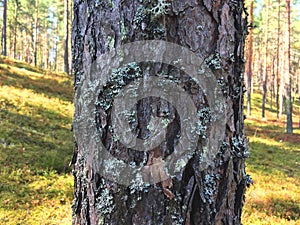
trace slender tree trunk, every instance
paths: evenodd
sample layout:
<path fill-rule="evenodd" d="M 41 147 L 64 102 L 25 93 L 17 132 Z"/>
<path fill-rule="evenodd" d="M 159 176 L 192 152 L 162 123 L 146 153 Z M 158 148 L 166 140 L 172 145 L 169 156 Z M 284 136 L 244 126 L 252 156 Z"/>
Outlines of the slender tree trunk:
<path fill-rule="evenodd" d="M 285 59 L 283 59 L 282 66 L 279 68 L 281 69 L 280 72 L 281 74 L 279 88 L 279 117 L 282 117 L 284 109 L 283 107 L 284 103 L 284 87 L 285 83 L 284 68 L 284 63 Z M 281 55 L 284 55 L 284 49 L 282 45 L 281 48 Z"/>
<path fill-rule="evenodd" d="M 54 45 L 54 53 L 55 57 L 54 64 L 54 71 L 56 71 L 57 73 L 58 69 L 58 58 L 59 60 L 58 53 L 58 40 L 55 38 Z M 59 30 L 58 26 L 57 26 L 54 33 L 54 37 L 56 37 L 57 37 L 58 33 L 58 28 Z"/>
<path fill-rule="evenodd" d="M 64 0 L 64 8 L 65 6 L 64 15 L 65 30 L 64 43 L 64 70 L 68 75 L 69 73 L 69 9 L 68 4 L 69 6 L 68 0 Z"/>
<path fill-rule="evenodd" d="M 14 36 L 12 30 L 13 32 L 13 28 L 14 26 L 12 21 L 10 21 L 8 26 L 9 30 L 8 35 L 9 33 L 9 37 L 8 39 L 9 41 L 7 45 L 9 50 L 9 54 L 8 52 L 7 56 L 12 57 L 13 57 L 13 52 L 14 48 L 13 50 L 14 45 L 13 47 Z"/>
<path fill-rule="evenodd" d="M 47 32 L 46 37 L 46 48 L 45 52 L 46 58 L 45 56 L 46 69 L 47 69 L 51 68 L 49 66 L 49 50 L 51 47 L 50 41 L 49 39 L 49 35 Z"/>
<path fill-rule="evenodd" d="M 281 13 L 280 6 L 281 2 L 282 1 L 278 0 L 278 7 L 277 24 L 277 39 L 276 56 L 276 60 L 277 64 L 276 69 L 276 106 L 277 118 L 279 118 L 279 97 L 280 81 L 281 77 L 280 72 L 280 59 L 279 55 L 280 43 L 280 17 Z"/>
<path fill-rule="evenodd" d="M 36 0 L 35 5 L 35 14 L 34 31 L 34 35 L 33 52 L 33 56 L 34 54 L 33 58 L 34 66 L 37 66 L 37 50 L 38 34 L 38 15 L 39 9 L 38 11 L 39 6 L 39 2 L 40 1 Z"/>
<path fill-rule="evenodd" d="M 286 77 L 286 86 L 285 84 L 286 90 L 286 113 L 287 117 L 286 122 L 286 129 L 287 133 L 293 133 L 293 129 L 292 114 L 293 110 L 292 99 L 292 77 L 290 73 L 290 24 L 290 0 L 286 0 L 286 4 L 287 22 L 287 28 L 285 44 L 286 44 L 285 51 L 285 69 L 284 74 Z"/>
<path fill-rule="evenodd" d="M 275 57 L 274 55 L 272 62 L 272 77 L 270 91 L 270 99 L 271 97 L 270 105 L 270 109 L 273 110 L 273 101 L 275 90 L 276 83 L 275 82 Z"/>
<path fill-rule="evenodd" d="M 18 27 L 18 23 L 19 7 L 19 1 L 17 0 L 15 0 L 15 5 L 14 20 L 15 20 L 14 23 L 14 35 L 13 50 L 13 58 L 15 58 L 16 60 L 17 54 L 16 56 L 17 52 L 17 37 Z"/>
<path fill-rule="evenodd" d="M 253 54 L 253 4 L 254 4 L 252 0 L 250 4 L 249 20 L 250 26 L 249 34 L 248 39 L 249 37 L 248 48 L 248 52 L 247 71 L 247 116 L 250 116 L 251 114 L 251 98 L 252 80 L 252 76 Z"/>
<path fill-rule="evenodd" d="M 7 56 L 7 45 L 6 47 L 7 41 L 6 42 L 7 36 L 7 0 L 4 0 L 3 3 L 3 18 L 2 35 L 2 54 L 3 56 Z"/>
<path fill-rule="evenodd" d="M 75 75 L 75 87 L 76 93 L 74 127 L 76 144 L 72 161 L 74 165 L 75 193 L 73 208 L 73 224 L 108 224 L 112 225 L 149 224 L 177 224 L 196 225 L 217 224 L 236 225 L 241 224 L 241 215 L 246 185 L 251 181 L 245 172 L 245 158 L 248 154 L 248 146 L 244 131 L 243 98 L 243 52 L 247 26 L 247 22 L 242 18 L 244 7 L 241 0 L 229 5 L 224 2 L 186 0 L 160 1 L 155 5 L 146 1 L 84 1 L 74 0 L 74 16 L 72 37 L 73 67 Z M 162 40 L 180 45 L 197 55 L 203 57 L 212 70 L 211 79 L 217 79 L 226 99 L 224 111 L 225 115 L 222 119 L 226 125 L 222 132 L 225 137 L 220 139 L 222 143 L 214 160 L 202 171 L 202 157 L 205 151 L 201 146 L 199 133 L 199 144 L 187 162 L 177 162 L 177 176 L 169 176 L 159 168 L 152 167 L 177 150 L 177 141 L 188 131 L 182 130 L 184 125 L 178 115 L 172 104 L 157 97 L 142 98 L 133 107 L 133 116 L 130 117 L 132 132 L 137 134 L 139 140 L 148 140 L 152 133 L 152 117 L 165 121 L 167 125 L 165 140 L 158 146 L 146 152 L 142 152 L 125 146 L 118 139 L 126 139 L 128 133 L 121 137 L 116 136 L 112 117 L 112 99 L 133 81 L 138 82 L 141 77 L 145 79 L 164 78 L 171 80 L 189 95 L 197 107 L 200 123 L 205 123 L 211 115 L 206 107 L 208 89 L 204 90 L 194 82 L 190 75 L 173 66 L 157 62 L 129 63 L 114 71 L 115 75 L 100 91 L 97 85 L 104 81 L 92 71 L 93 66 L 103 69 L 110 66 L 110 62 L 98 59 L 120 45 L 142 40 Z M 98 149 L 102 142 L 107 149 L 107 154 L 131 167 L 143 166 L 145 174 L 151 173 L 153 179 L 166 177 L 155 184 L 141 185 L 142 177 L 128 180 L 130 187 L 111 180 L 116 176 L 121 179 L 124 175 L 122 170 L 116 171 L 118 164 L 107 160 L 103 161 L 106 154 L 99 154 Z M 194 63 L 190 55 L 171 55 L 179 59 L 174 62 L 187 61 Z M 113 173 L 111 177 L 104 176 L 98 165 L 108 166 L 107 173 Z M 187 105 L 186 98 L 179 97 L 182 106 Z M 115 52 L 114 56 L 126 57 L 122 53 Z M 95 93 L 96 99 L 89 98 L 90 93 Z M 141 81 L 141 86 L 146 89 L 147 83 Z M 157 57 L 166 56 L 166 52 L 155 56 Z M 146 54 L 142 47 L 136 50 Z M 132 89 L 133 96 L 139 91 Z M 184 109 L 184 116 L 190 112 Z M 168 94 L 177 96 L 176 92 Z M 219 131 L 220 127 L 210 133 Z M 200 76 L 202 70 L 197 70 Z M 86 126 L 89 130 L 81 129 Z M 159 47 L 154 51 L 161 51 Z M 211 129 L 210 121 L 207 125 Z M 207 109 L 207 114 L 203 113 Z M 184 167 L 179 166 L 184 163 Z M 88 104 L 91 108 L 87 109 Z M 150 166 L 153 170 L 149 171 Z"/>
<path fill-rule="evenodd" d="M 262 91 L 263 89 L 262 98 L 262 118 L 265 118 L 265 109 L 267 93 L 267 89 L 268 71 L 267 72 L 268 64 L 268 44 L 269 20 L 269 0 L 267 0 L 266 5 L 266 19 L 264 45 L 265 47 L 264 51 L 264 56 L 263 75 L 263 82 Z"/>
<path fill-rule="evenodd" d="M 52 22 L 51 31 L 51 35 L 50 39 L 51 45 L 51 52 L 52 56 L 50 60 L 50 70 L 55 70 L 56 60 L 56 56 L 54 55 L 56 52 L 56 42 L 55 38 L 56 34 L 56 28 L 54 22 Z"/>
<path fill-rule="evenodd" d="M 69 62 L 70 72 L 69 70 L 70 75 L 73 75 L 72 62 L 72 55 L 71 57 L 72 52 L 70 50 L 69 53 Z M 70 4 L 70 11 L 69 9 L 70 17 L 70 21 L 73 21 L 73 1 L 71 1 Z M 69 42 L 70 44 L 72 40 L 70 39 L 72 38 L 70 34 L 69 37 Z"/>

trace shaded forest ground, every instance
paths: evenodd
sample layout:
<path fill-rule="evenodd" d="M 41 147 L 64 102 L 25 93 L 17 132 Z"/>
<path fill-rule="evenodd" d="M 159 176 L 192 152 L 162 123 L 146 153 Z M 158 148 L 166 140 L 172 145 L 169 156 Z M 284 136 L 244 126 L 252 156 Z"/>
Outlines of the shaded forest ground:
<path fill-rule="evenodd" d="M 71 130 L 70 132 L 73 110 L 72 102 L 73 98 L 72 78 L 63 74 L 54 74 L 35 68 L 23 63 L 0 58 L 0 213 L 0 224 L 71 224 L 71 211 L 73 179 L 68 165 L 72 157 L 73 140 Z M 257 94 L 253 99 L 253 113 L 245 122 L 247 133 L 250 138 L 251 154 L 247 162 L 247 172 L 251 174 L 255 182 L 247 191 L 243 219 L 244 225 L 257 224 L 300 224 L 300 130 L 296 129 L 293 135 L 284 134 L 284 119 L 277 121 L 275 112 L 269 109 L 267 113 L 268 120 L 260 120 L 261 97 Z M 296 122 L 293 127 L 298 127 L 299 111 L 294 117 Z"/>

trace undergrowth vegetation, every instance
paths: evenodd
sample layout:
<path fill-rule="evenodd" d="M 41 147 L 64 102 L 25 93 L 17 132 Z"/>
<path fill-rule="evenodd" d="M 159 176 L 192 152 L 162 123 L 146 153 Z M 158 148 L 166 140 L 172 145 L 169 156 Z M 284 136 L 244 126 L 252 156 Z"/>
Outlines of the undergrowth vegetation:
<path fill-rule="evenodd" d="M 73 109 L 72 103 L 73 97 L 72 78 L 64 74 L 55 74 L 32 67 L 24 63 L 0 58 L 0 197 L 0 224 L 60 224 L 71 224 L 71 206 L 73 190 L 73 179 L 68 166 L 72 156 L 73 142 L 71 128 Z M 243 215 L 243 224 L 248 225 L 254 224 L 259 225 L 300 224 L 300 130 L 295 128 L 295 134 L 291 135 L 285 134 L 284 117 L 277 120 L 275 111 L 269 108 L 266 115 L 268 120 L 261 120 L 261 102 L 260 95 L 254 95 L 252 115 L 245 120 L 245 127 L 250 140 L 251 154 L 247 162 L 247 172 L 251 174 L 254 184 L 247 190 L 246 199 Z M 294 121 L 299 119 L 299 111 L 295 107 Z M 297 120 L 293 128 L 300 127 Z"/>

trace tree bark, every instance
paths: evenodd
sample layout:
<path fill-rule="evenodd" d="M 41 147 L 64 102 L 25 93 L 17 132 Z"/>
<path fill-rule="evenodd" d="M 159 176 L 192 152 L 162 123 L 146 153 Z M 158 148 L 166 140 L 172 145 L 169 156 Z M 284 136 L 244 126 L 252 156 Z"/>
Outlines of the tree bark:
<path fill-rule="evenodd" d="M 37 49 L 38 45 L 37 47 L 38 41 L 38 19 L 39 5 L 39 1 L 37 0 L 35 2 L 35 15 L 34 30 L 33 35 L 34 33 L 33 46 L 33 60 L 34 66 L 37 66 Z"/>
<path fill-rule="evenodd" d="M 286 129 L 287 133 L 293 133 L 293 129 L 292 114 L 293 110 L 292 99 L 292 78 L 290 72 L 290 23 L 290 0 L 286 0 L 286 4 L 287 24 L 287 28 L 286 37 L 285 44 L 286 42 L 285 51 L 285 69 L 284 73 L 286 77 L 286 82 L 285 86 L 286 92 L 285 90 L 286 96 L 286 117 L 287 115 L 286 124 Z"/>
<path fill-rule="evenodd" d="M 277 64 L 276 69 L 276 108 L 277 118 L 279 118 L 279 98 L 280 100 L 279 94 L 282 93 L 278 90 L 280 90 L 280 82 L 281 78 L 280 71 L 280 59 L 279 55 L 280 43 L 280 18 L 281 12 L 280 8 L 281 6 L 281 2 L 282 1 L 278 0 L 278 6 L 277 23 L 277 39 L 276 56 L 276 60 Z"/>
<path fill-rule="evenodd" d="M 13 48 L 14 46 L 13 51 L 13 56 L 15 60 L 17 57 L 17 40 L 18 24 L 19 8 L 20 4 L 18 0 L 15 1 L 15 5 L 14 20 L 15 20 L 14 23 L 14 37 Z"/>
<path fill-rule="evenodd" d="M 249 20 L 250 28 L 248 38 L 248 51 L 247 70 L 247 86 L 246 84 L 247 92 L 247 116 L 250 116 L 251 114 L 251 96 L 252 82 L 252 78 L 253 60 L 253 6 L 254 2 L 252 1 L 251 0 L 250 7 L 249 16 Z"/>
<path fill-rule="evenodd" d="M 263 75 L 262 96 L 262 118 L 265 118 L 265 108 L 267 97 L 267 87 L 268 73 L 267 69 L 268 59 L 268 38 L 269 14 L 269 0 L 267 0 L 266 5 L 266 24 L 265 31 L 264 46 L 265 46 L 263 71 Z"/>
<path fill-rule="evenodd" d="M 64 8 L 65 6 L 64 13 L 64 20 L 65 28 L 64 45 L 64 73 L 65 71 L 68 75 L 69 73 L 69 9 L 68 4 L 69 6 L 69 2 L 68 0 L 64 0 Z"/>
<path fill-rule="evenodd" d="M 7 34 L 7 0 L 4 0 L 3 3 L 3 18 L 2 35 L 2 54 L 3 56 L 7 56 L 7 48 L 6 44 L 7 42 L 6 38 Z"/>
<path fill-rule="evenodd" d="M 77 130 L 87 112 L 81 110 L 90 100 L 84 98 L 89 91 L 88 87 L 101 81 L 96 79 L 92 82 L 85 82 L 90 79 L 92 65 L 103 55 L 118 46 L 141 40 L 162 40 L 174 43 L 184 47 L 202 57 L 211 68 L 213 77 L 220 83 L 226 103 L 224 120 L 226 124 L 224 131 L 224 138 L 215 159 L 206 169 L 201 170 L 201 157 L 203 150 L 200 142 L 195 152 L 177 176 L 170 176 L 160 182 L 141 187 L 135 180 L 130 186 L 119 184 L 100 174 L 98 163 L 104 157 L 83 143 L 85 138 L 93 137 L 104 144 L 109 154 L 129 164 L 149 166 L 175 151 L 178 136 L 182 135 L 180 119 L 171 104 L 155 97 L 151 97 L 138 101 L 135 107 L 136 114 L 132 120 L 132 128 L 142 140 L 147 139 L 152 116 L 171 121 L 167 128 L 166 141 L 157 147 L 147 152 L 142 152 L 121 146 L 113 132 L 111 98 L 119 86 L 123 87 L 139 77 L 155 77 L 166 76 L 170 79 L 175 77 L 176 83 L 189 94 L 200 112 L 207 104 L 205 92 L 187 74 L 169 65 L 148 62 L 127 65 L 124 69 L 115 71 L 118 79 L 106 85 L 99 93 L 90 120 L 97 131 L 90 128 L 82 133 L 75 132 L 76 143 L 72 160 L 75 185 L 73 211 L 73 224 L 114 224 L 119 225 L 142 224 L 191 224 L 195 225 L 220 224 L 240 224 L 245 190 L 251 179 L 245 172 L 245 159 L 248 155 L 248 144 L 244 129 L 243 100 L 244 46 L 247 27 L 247 20 L 243 19 L 244 11 L 243 1 L 238 0 L 229 4 L 223 1 L 197 1 L 193 0 L 153 1 L 135 1 L 131 0 L 119 1 L 74 0 L 74 18 L 72 28 L 72 60 L 75 78 L 75 106 L 74 129 Z M 201 117 L 201 122 L 205 121 L 206 117 Z"/>

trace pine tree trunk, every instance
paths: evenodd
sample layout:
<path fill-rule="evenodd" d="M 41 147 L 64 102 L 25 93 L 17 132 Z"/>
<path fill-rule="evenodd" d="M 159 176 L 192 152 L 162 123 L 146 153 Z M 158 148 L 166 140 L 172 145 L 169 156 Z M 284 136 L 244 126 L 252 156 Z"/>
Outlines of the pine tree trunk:
<path fill-rule="evenodd" d="M 19 8 L 19 1 L 17 0 L 15 1 L 15 5 L 14 20 L 15 20 L 14 23 L 14 34 L 13 51 L 13 56 L 16 60 L 17 56 L 17 38 L 18 28 L 18 24 Z"/>
<path fill-rule="evenodd" d="M 68 0 L 64 0 L 64 8 L 65 6 L 64 15 L 65 32 L 64 41 L 64 70 L 68 75 L 69 73 L 69 13 Z"/>
<path fill-rule="evenodd" d="M 264 47 L 265 45 L 264 54 L 264 59 L 263 72 L 263 76 L 262 95 L 262 118 L 265 118 L 265 108 L 267 97 L 267 89 L 268 73 L 267 69 L 268 59 L 268 38 L 269 14 L 269 0 L 267 0 L 266 7 L 266 25 L 265 30 Z"/>
<path fill-rule="evenodd" d="M 253 54 L 253 6 L 254 2 L 252 0 L 250 4 L 249 19 L 249 23 L 251 27 L 250 28 L 248 38 L 249 38 L 248 47 L 248 52 L 247 69 L 247 110 L 247 116 L 250 116 L 251 114 L 251 98 L 252 80 Z"/>
<path fill-rule="evenodd" d="M 3 3 L 3 18 L 2 35 L 2 54 L 3 56 L 7 56 L 7 45 L 6 47 L 7 41 L 6 42 L 7 35 L 7 24 L 6 26 L 7 22 L 7 0 L 4 0 Z"/>
<path fill-rule="evenodd" d="M 243 99 L 244 45 L 247 26 L 246 20 L 242 18 L 244 11 L 243 1 L 239 0 L 229 5 L 224 2 L 182 0 L 164 1 L 118 1 L 98 1 L 94 0 L 86 1 L 74 0 L 74 19 L 72 27 L 72 41 L 73 67 L 75 75 L 75 105 L 74 128 L 76 143 L 72 162 L 74 166 L 75 196 L 73 207 L 73 224 L 114 224 L 119 225 L 142 224 L 191 224 L 195 225 L 220 224 L 241 224 L 241 217 L 245 188 L 252 181 L 245 172 L 245 159 L 248 155 L 248 145 L 244 130 Z M 115 78 L 100 90 L 96 86 L 103 81 L 91 72 L 96 62 L 101 66 L 100 72 L 109 66 L 109 61 L 96 61 L 108 52 L 121 45 L 143 40 L 163 40 L 177 44 L 202 57 L 212 72 L 211 76 L 219 82 L 225 101 L 224 115 L 222 119 L 226 125 L 223 130 L 219 128 L 223 133 L 222 144 L 218 149 L 218 153 L 208 166 L 202 169 L 202 156 L 205 150 L 201 147 L 204 142 L 199 141 L 196 149 L 184 166 L 179 169 L 176 176 L 171 176 L 157 168 L 149 172 L 148 168 L 163 160 L 169 155 L 176 151 L 178 138 L 185 133 L 179 128 L 184 125 L 173 106 L 166 101 L 156 97 L 140 99 L 133 108 L 135 113 L 131 120 L 131 128 L 141 140 L 146 140 L 151 134 L 152 116 L 166 122 L 168 127 L 161 126 L 161 130 L 166 129 L 165 141 L 147 152 L 138 151 L 120 144 L 121 137 L 115 136 L 112 115 L 112 99 L 121 88 L 139 78 L 167 77 L 171 79 L 187 93 L 197 107 L 200 123 L 207 121 L 208 128 L 211 120 L 209 110 L 206 115 L 203 110 L 208 103 L 206 93 L 211 90 L 202 90 L 189 75 L 177 68 L 163 63 L 146 62 L 137 64 L 128 64 L 122 69 L 114 70 Z M 144 174 L 151 174 L 152 179 L 156 180 L 155 172 L 161 180 L 142 187 L 137 179 L 128 181 L 130 186 L 113 181 L 114 176 L 123 178 L 123 171 L 114 172 L 117 165 L 102 159 L 108 154 L 133 166 L 143 165 Z M 105 176 L 98 163 L 107 165 L 111 170 L 111 177 Z M 101 142 L 107 149 L 107 154 L 99 154 L 97 145 Z M 87 95 L 97 91 L 97 100 L 90 99 Z M 199 140 L 210 130 L 203 125 L 204 133 L 199 133 Z M 93 108 L 86 110 L 86 104 L 91 104 Z M 91 125 L 82 130 L 86 123 Z M 189 103 L 182 101 L 183 106 Z M 184 110 L 184 115 L 190 113 Z M 155 51 L 161 51 L 158 47 Z"/>
<path fill-rule="evenodd" d="M 36 0 L 35 5 L 35 16 L 34 29 L 33 48 L 33 60 L 34 66 L 37 66 L 37 49 L 38 45 L 37 47 L 38 39 L 38 12 L 39 4 L 38 0 Z"/>
<path fill-rule="evenodd" d="M 278 0 L 278 6 L 277 23 L 277 39 L 276 56 L 276 60 L 277 64 L 276 69 L 276 106 L 277 118 L 279 118 L 279 105 L 280 83 L 281 78 L 280 71 L 280 59 L 279 55 L 280 43 L 280 17 L 281 13 L 280 6 L 281 2 L 282 1 Z"/>
<path fill-rule="evenodd" d="M 292 99 L 292 93 L 291 95 L 292 89 L 292 78 L 290 72 L 290 24 L 290 0 L 286 0 L 287 26 L 286 38 L 285 57 L 285 67 L 286 85 L 285 84 L 286 92 L 285 90 L 286 96 L 286 113 L 287 117 L 286 122 L 286 129 L 287 133 L 293 133 L 293 129 L 292 114 L 293 110 Z"/>

